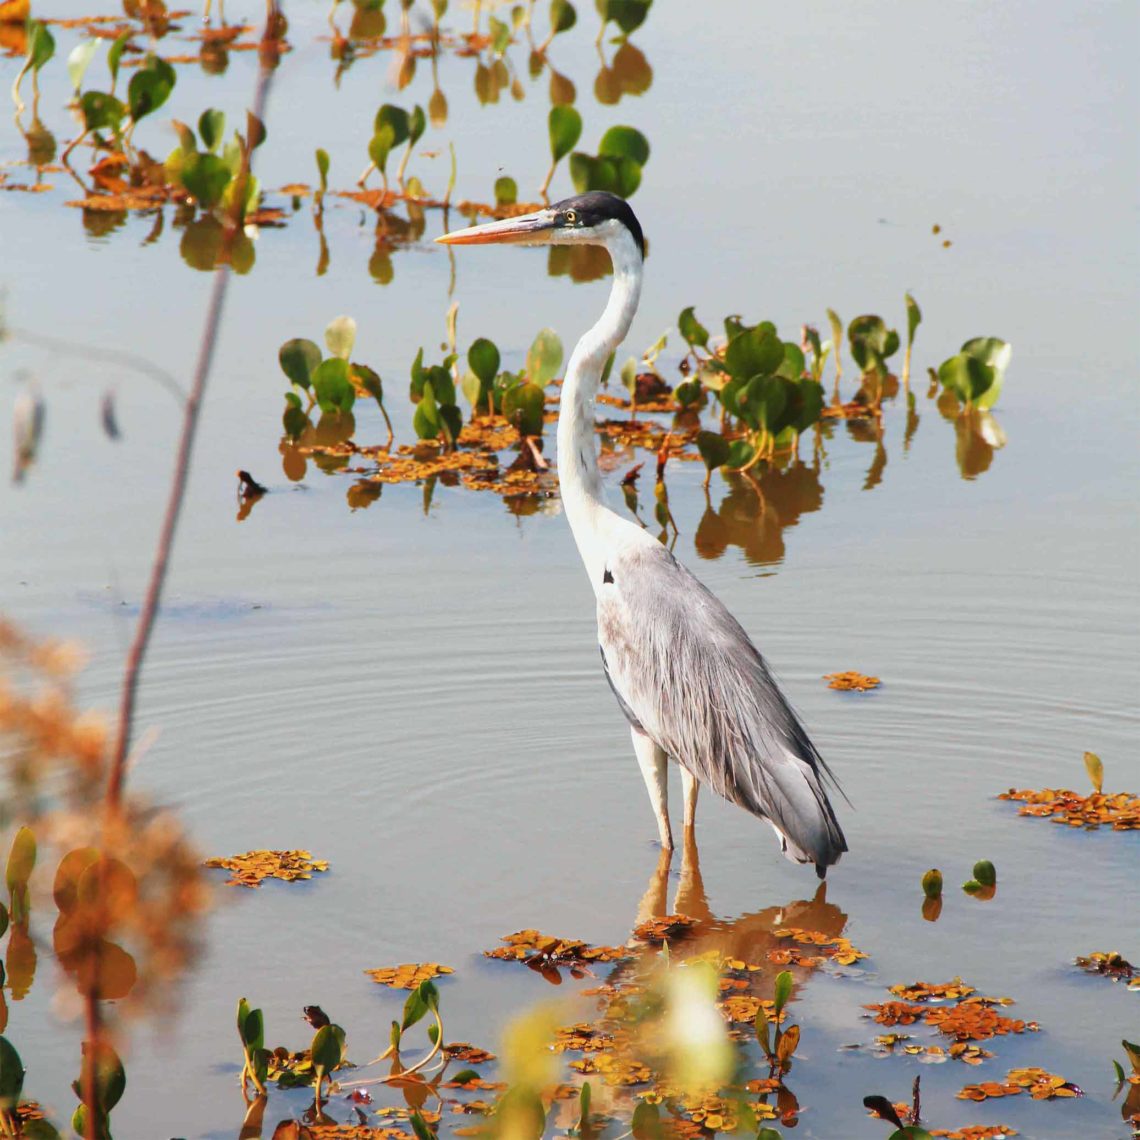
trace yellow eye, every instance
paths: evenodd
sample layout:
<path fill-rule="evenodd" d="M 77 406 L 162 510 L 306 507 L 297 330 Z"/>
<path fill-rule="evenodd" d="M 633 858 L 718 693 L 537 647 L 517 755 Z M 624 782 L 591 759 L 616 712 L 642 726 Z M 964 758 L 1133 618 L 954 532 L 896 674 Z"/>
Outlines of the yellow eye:
<path fill-rule="evenodd" d="M 566 222 L 571 225 L 577 224 L 578 218 L 578 213 L 573 209 L 571 209 L 566 212 Z"/>

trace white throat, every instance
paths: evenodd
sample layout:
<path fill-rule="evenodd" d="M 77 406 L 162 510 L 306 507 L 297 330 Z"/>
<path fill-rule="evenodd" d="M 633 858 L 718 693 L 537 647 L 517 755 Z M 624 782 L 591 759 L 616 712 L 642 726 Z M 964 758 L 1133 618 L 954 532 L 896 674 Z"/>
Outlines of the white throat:
<path fill-rule="evenodd" d="M 642 279 L 642 253 L 629 230 L 622 223 L 610 220 L 599 229 L 613 264 L 613 282 L 607 305 L 599 321 L 581 337 L 570 358 L 563 383 L 557 433 L 560 492 L 565 513 L 595 592 L 599 589 L 605 567 L 604 535 L 622 521 L 602 503 L 602 487 L 597 464 L 597 446 L 595 436 L 595 400 L 604 363 L 626 336 L 639 302 Z"/>

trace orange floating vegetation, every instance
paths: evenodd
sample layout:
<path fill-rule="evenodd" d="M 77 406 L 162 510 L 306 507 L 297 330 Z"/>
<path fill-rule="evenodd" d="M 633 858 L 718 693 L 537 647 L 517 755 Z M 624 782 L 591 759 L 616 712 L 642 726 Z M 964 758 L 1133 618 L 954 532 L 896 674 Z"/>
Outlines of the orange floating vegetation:
<path fill-rule="evenodd" d="M 453 968 L 435 963 L 408 963 L 390 967 L 367 969 L 363 972 L 377 983 L 389 987 L 410 990 L 416 989 L 422 982 L 454 973 Z"/>
<path fill-rule="evenodd" d="M 823 675 L 823 679 L 829 681 L 828 688 L 843 691 L 866 692 L 879 687 L 882 683 L 880 677 L 868 676 L 852 670 Z"/>
<path fill-rule="evenodd" d="M 1069 789 L 1011 789 L 998 795 L 998 799 L 1020 801 L 1023 805 L 1019 810 L 1020 815 L 1051 818 L 1054 823 L 1094 830 L 1107 825 L 1117 831 L 1140 830 L 1140 797 L 1122 792 L 1109 795 L 1098 792 L 1083 796 Z"/>
<path fill-rule="evenodd" d="M 1084 1095 L 1083 1090 L 1061 1077 L 1036 1067 L 1010 1069 L 1005 1082 L 986 1082 L 966 1086 L 956 1095 L 960 1099 L 978 1101 L 1015 1095 L 1028 1091 L 1032 1098 L 1039 1100 L 1076 1098 Z"/>
<path fill-rule="evenodd" d="M 323 860 L 313 860 L 311 852 L 302 850 L 257 850 L 229 857 L 213 857 L 204 861 L 204 866 L 223 868 L 230 871 L 231 876 L 224 884 L 258 888 L 265 879 L 273 878 L 285 881 L 306 880 L 311 878 L 313 872 L 324 872 L 328 870 L 328 862 Z"/>

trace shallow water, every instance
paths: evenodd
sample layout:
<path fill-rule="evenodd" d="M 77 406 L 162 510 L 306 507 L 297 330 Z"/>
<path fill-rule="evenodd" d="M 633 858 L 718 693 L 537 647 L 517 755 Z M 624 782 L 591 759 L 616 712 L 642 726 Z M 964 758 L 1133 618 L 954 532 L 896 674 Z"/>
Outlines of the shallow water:
<path fill-rule="evenodd" d="M 1017 815 L 993 795 L 1009 787 L 1084 786 L 1083 750 L 1103 756 L 1107 788 L 1137 791 L 1137 487 L 1135 150 L 1136 8 L 1121 3 L 1044 16 L 1036 5 L 995 9 L 834 5 L 798 11 L 725 4 L 723 15 L 694 26 L 691 6 L 659 6 L 633 38 L 653 69 L 651 88 L 608 108 L 594 100 L 593 10 L 550 52 L 577 85 L 587 150 L 612 122 L 638 125 L 654 148 L 634 204 L 650 239 L 646 290 L 628 347 L 649 345 L 688 303 L 713 328 L 725 312 L 774 319 L 788 338 L 802 321 L 872 311 L 902 323 L 902 292 L 912 290 L 926 313 L 916 346 L 919 429 L 904 452 L 902 408 L 888 411 L 882 481 L 865 491 L 876 448 L 837 428 L 798 521 L 782 529 L 716 476 L 708 515 L 697 464 L 670 465 L 670 502 L 681 531 L 676 551 L 728 604 L 766 653 L 854 805 L 841 814 L 852 850 L 828 878 L 827 900 L 848 915 L 847 937 L 872 956 L 851 978 L 815 977 L 802 991 L 803 1044 L 791 1084 L 806 1107 L 796 1136 L 883 1136 L 860 1103 L 867 1092 L 903 1100 L 921 1070 L 927 1117 L 942 1127 L 1002 1120 L 1030 1137 L 1123 1136 L 1109 1060 L 1140 1031 L 1140 999 L 1070 969 L 1074 955 L 1111 947 L 1136 958 L 1138 835 L 1075 833 Z M 447 1035 L 493 1048 L 506 1018 L 551 993 L 538 975 L 483 961 L 478 952 L 522 926 L 607 944 L 627 937 L 657 863 L 653 822 L 621 717 L 599 672 L 590 591 L 557 505 L 520 518 L 489 494 L 390 486 L 367 510 L 348 510 L 349 479 L 315 470 L 296 486 L 280 470 L 278 345 L 350 312 L 361 323 L 357 354 L 384 375 L 399 440 L 411 434 L 403 381 L 417 348 L 443 339 L 452 265 L 439 246 L 396 251 L 388 286 L 370 277 L 374 222 L 354 205 L 328 209 L 329 272 L 315 277 L 318 243 L 305 216 L 259 238 L 254 272 L 234 280 L 169 589 L 143 689 L 139 723 L 162 731 L 131 778 L 181 811 L 205 850 L 307 846 L 333 868 L 313 883 L 226 896 L 171 1030 L 135 1034 L 116 1136 L 232 1136 L 242 1119 L 231 1011 L 241 993 L 265 1009 L 269 1039 L 301 1045 L 300 1006 L 316 1001 L 345 1026 L 354 1060 L 380 1050 L 399 999 L 363 977 L 365 967 L 437 959 L 457 969 L 441 986 Z M 12 341 L 0 359 L 6 401 L 22 368 L 38 376 L 49 402 L 46 444 L 25 486 L 0 497 L 0 606 L 36 631 L 84 638 L 93 649 L 83 697 L 110 706 L 149 562 L 178 425 L 168 393 L 121 370 Z M 134 352 L 187 379 L 209 282 L 180 261 L 172 229 L 146 247 L 150 218 L 98 238 L 85 233 L 60 175 L 51 194 L 0 194 L 0 281 L 13 327 Z M 318 7 L 289 11 L 293 44 L 274 85 L 261 176 L 267 188 L 311 177 L 314 146 L 330 150 L 335 186 L 356 178 L 378 102 L 427 102 L 429 67 L 394 95 L 385 55 L 357 61 L 335 89 Z M 983 1071 L 838 1050 L 874 1035 L 860 1008 L 893 983 L 958 975 L 987 993 L 1009 994 L 1043 1032 L 1000 1041 Z M 542 252 L 486 249 L 456 256 L 460 343 L 490 335 L 513 367 L 540 326 L 554 325 L 569 345 L 603 303 L 605 287 L 548 277 Z M 451 118 L 421 145 L 458 151 L 460 196 L 485 198 L 502 170 L 529 196 L 545 172 L 546 75 L 534 82 L 514 49 L 527 99 L 480 108 L 472 93 L 473 60 L 440 62 Z M 812 896 L 815 877 L 780 858 L 767 828 L 706 796 L 699 815 L 700 868 L 711 912 L 726 923 Z M 952 429 L 925 398 L 923 374 L 970 336 L 994 333 L 1014 343 L 1014 360 L 996 414 L 1010 441 L 974 479 L 960 477 Z M 30 1072 L 25 1090 L 67 1117 L 79 1049 L 74 1029 L 46 1021 L 48 965 L 9 1023 Z M 1088 1096 L 1066 1104 L 955 1102 L 958 1087 L 1019 1065 L 1040 1065 L 1082 1085 Z M 235 53 L 223 78 L 183 69 L 166 115 L 189 118 L 211 102 L 236 115 L 252 89 L 254 58 Z M 820 674 L 849 667 L 883 677 L 884 687 L 862 698 L 827 691 Z M 946 872 L 947 903 L 937 925 L 921 921 L 919 877 L 932 865 Z M 65 76 L 59 56 L 44 72 L 43 116 L 63 140 Z M 998 866 L 998 897 L 978 903 L 956 889 L 983 856 Z M 232 472 L 243 466 L 272 489 L 239 525 Z M 124 439 L 112 445 L 98 429 L 98 399 L 112 383 Z M 411 163 L 431 189 L 446 181 L 444 157 Z M 307 1096 L 275 1094 L 268 1116 L 303 1110 Z M 2 129 L 0 163 L 23 158 L 20 136 Z M 381 440 L 380 417 L 359 411 L 357 438 Z M 173 143 L 157 123 L 139 137 L 159 155 Z M 55 2 L 38 15 L 81 11 Z"/>

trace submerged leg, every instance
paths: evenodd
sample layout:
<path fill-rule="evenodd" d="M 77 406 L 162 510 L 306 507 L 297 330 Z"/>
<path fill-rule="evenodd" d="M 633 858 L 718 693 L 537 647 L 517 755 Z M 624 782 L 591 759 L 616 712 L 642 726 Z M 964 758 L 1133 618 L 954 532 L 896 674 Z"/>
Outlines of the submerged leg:
<path fill-rule="evenodd" d="M 658 824 L 660 840 L 663 848 L 670 850 L 674 847 L 667 809 L 667 754 L 645 735 L 631 728 L 632 742 Z"/>
<path fill-rule="evenodd" d="M 684 827 L 686 832 L 690 831 L 695 825 L 695 815 L 700 784 L 698 780 L 683 766 L 679 765 L 681 772 L 684 806 Z"/>

